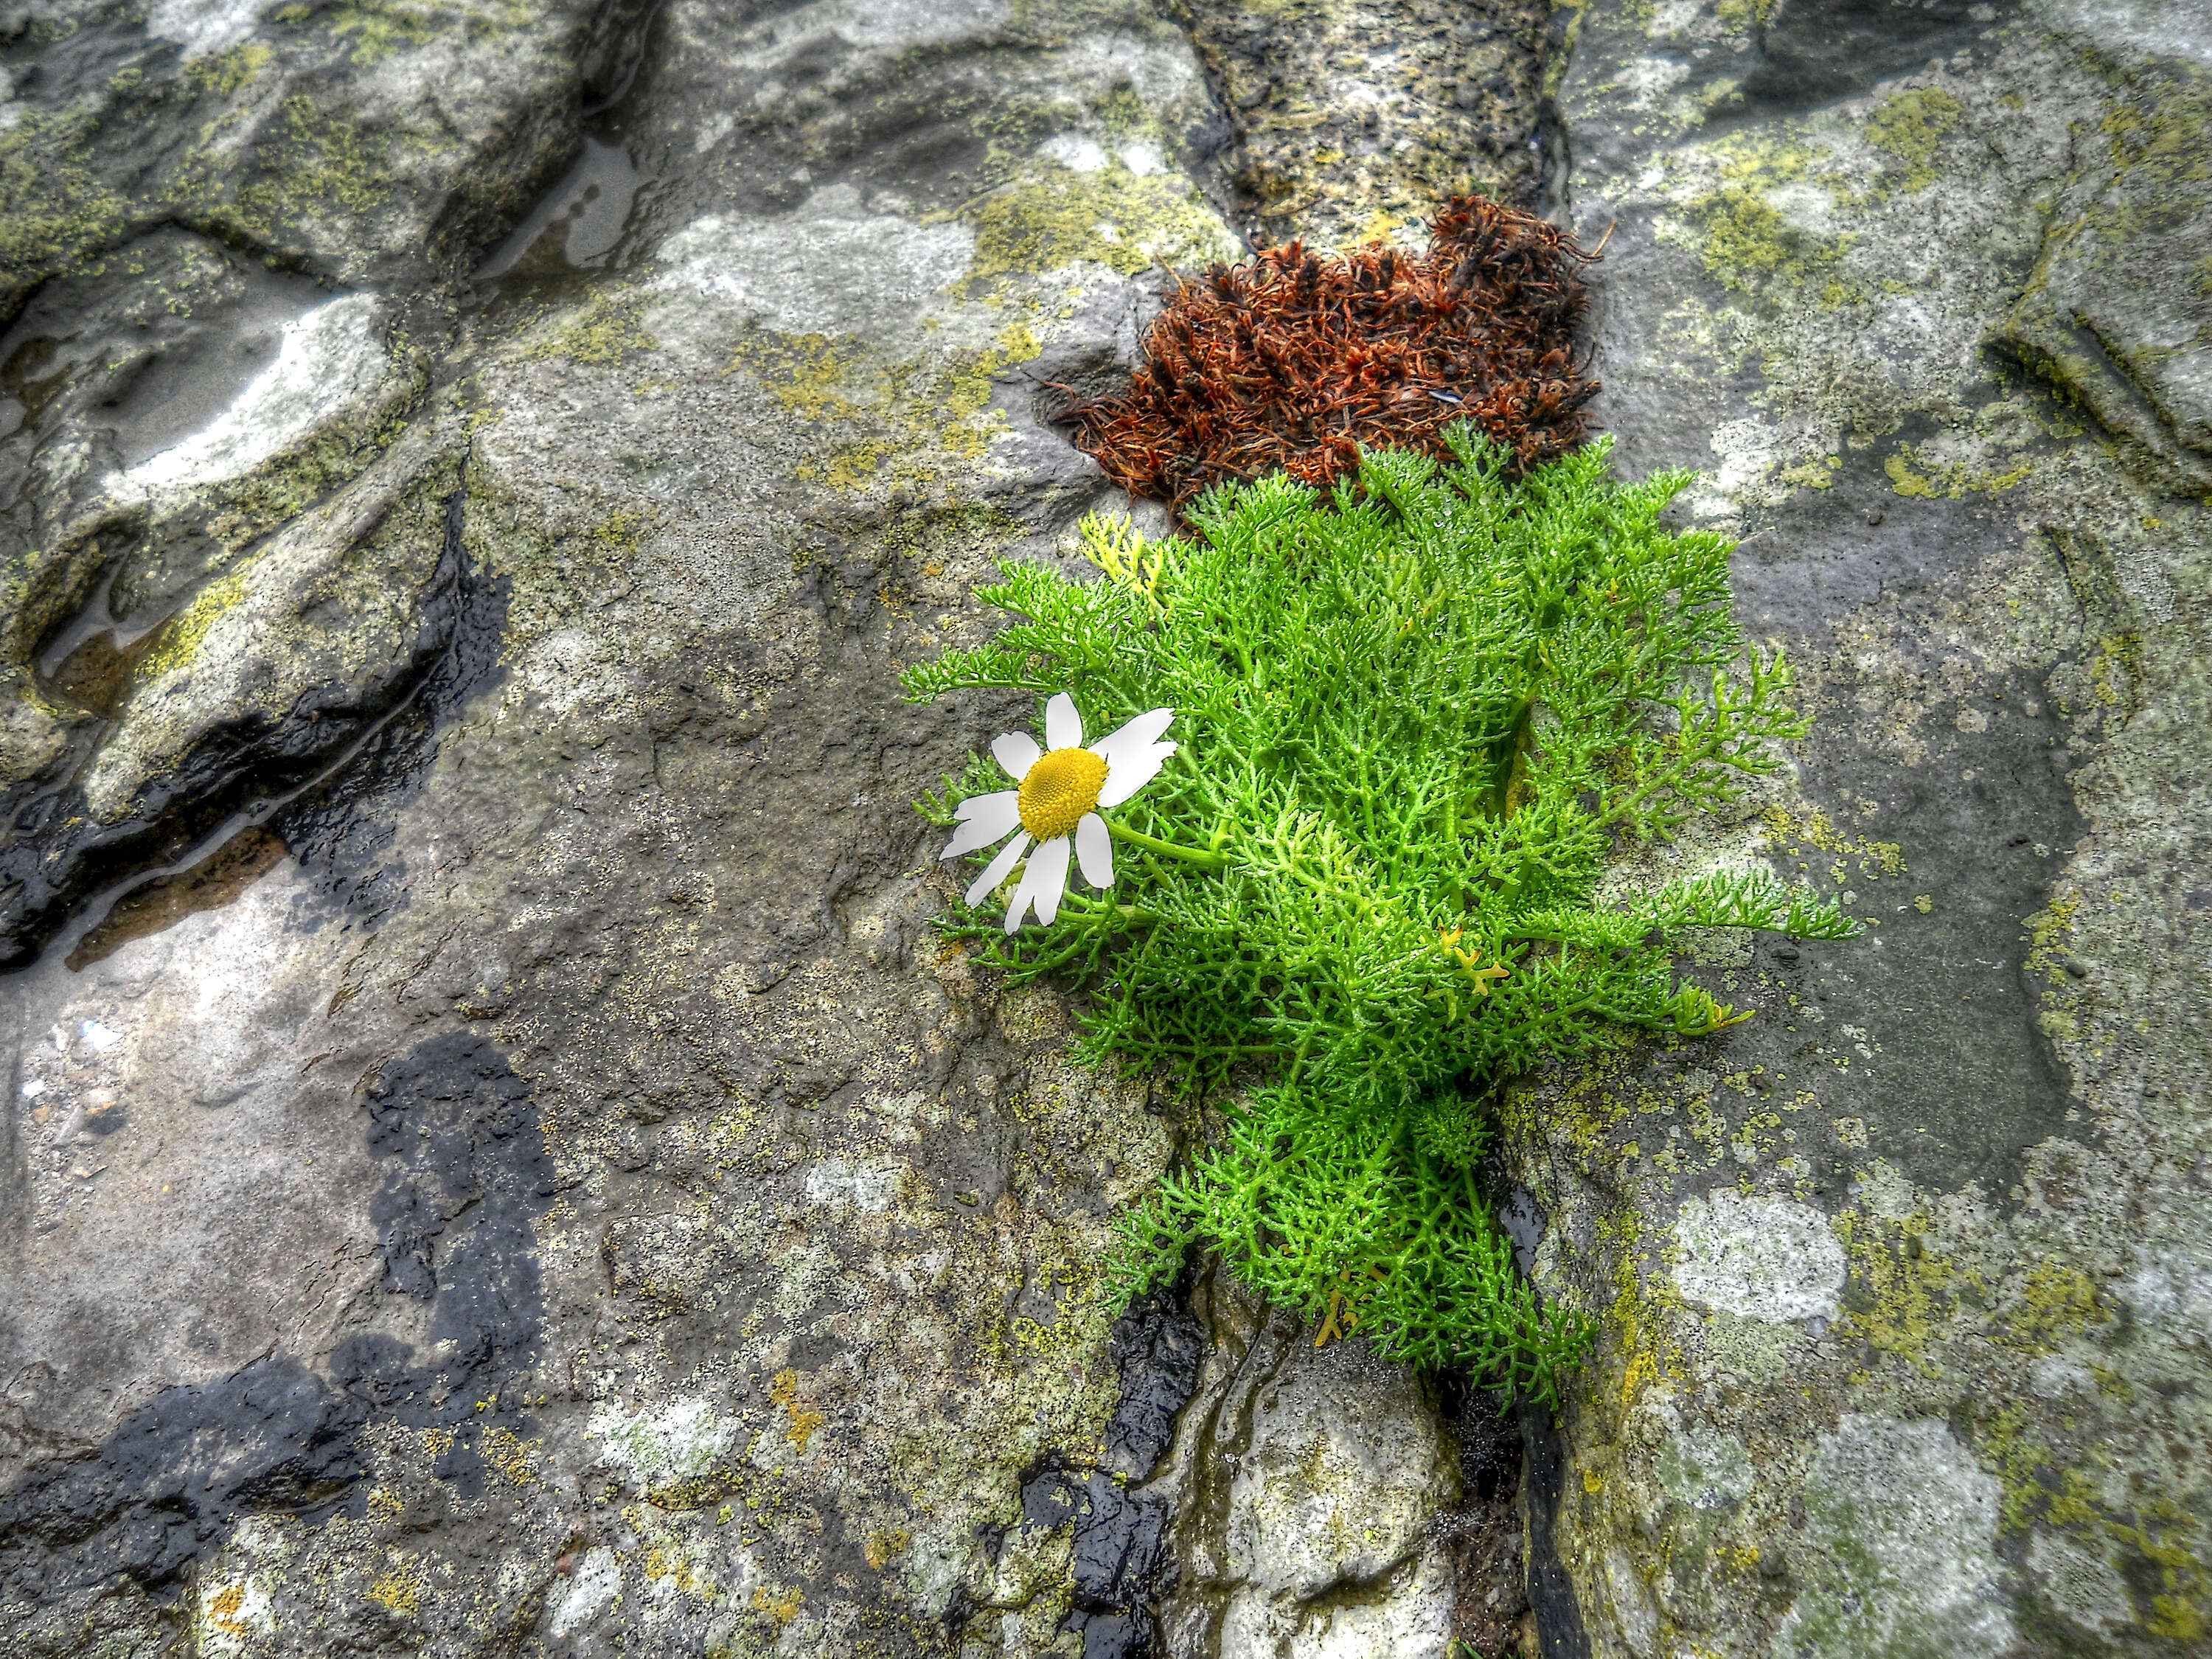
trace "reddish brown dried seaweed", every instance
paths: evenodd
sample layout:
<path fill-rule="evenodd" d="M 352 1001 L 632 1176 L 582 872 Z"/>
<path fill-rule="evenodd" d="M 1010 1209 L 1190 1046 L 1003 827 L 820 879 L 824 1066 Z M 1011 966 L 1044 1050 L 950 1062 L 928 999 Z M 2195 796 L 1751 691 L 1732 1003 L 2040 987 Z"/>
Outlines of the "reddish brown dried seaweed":
<path fill-rule="evenodd" d="M 1182 507 L 1211 484 L 1280 469 L 1305 483 L 1324 486 L 1356 465 L 1359 446 L 1416 447 L 1443 456 L 1443 428 L 1463 416 L 1513 451 L 1515 470 L 1523 471 L 1576 446 L 1589 427 L 1582 409 L 1599 388 L 1575 360 L 1574 333 L 1588 301 L 1580 269 L 1595 257 L 1550 222 L 1480 196 L 1452 197 L 1430 224 L 1431 241 L 1425 255 L 1374 248 L 1327 260 L 1293 241 L 1231 268 L 1213 264 L 1199 284 L 1182 281 L 1145 338 L 1146 366 L 1126 391 L 1075 404 L 1057 418 L 1075 425 L 1074 441 L 1127 490 Z"/>

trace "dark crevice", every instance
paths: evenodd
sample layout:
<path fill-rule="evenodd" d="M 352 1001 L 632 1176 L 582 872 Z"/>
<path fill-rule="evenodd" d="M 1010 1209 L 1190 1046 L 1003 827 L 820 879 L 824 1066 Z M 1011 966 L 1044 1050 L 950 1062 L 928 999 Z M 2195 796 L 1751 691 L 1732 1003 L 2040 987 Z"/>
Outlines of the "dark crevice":
<path fill-rule="evenodd" d="M 447 501 L 444 543 L 417 637 L 434 643 L 383 709 L 295 710 L 288 720 L 250 720 L 210 737 L 144 817 L 88 834 L 79 842 L 76 858 L 57 876 L 46 873 L 52 848 L 18 805 L 15 833 L 0 851 L 1 971 L 27 968 L 50 940 L 71 951 L 127 898 L 172 878 L 191 881 L 235 837 L 267 826 L 296 853 L 330 837 L 317 805 L 343 793 L 347 771 L 359 764 L 372 788 L 390 784 L 395 744 L 408 745 L 410 771 L 422 743 L 441 728 L 492 674 L 504 625 L 506 582 L 482 582 L 469 571 L 463 541 L 465 487 Z M 76 792 L 27 804 L 51 815 Z"/>
<path fill-rule="evenodd" d="M 1553 1413 L 1540 1406 L 1523 1401 L 1515 1409 L 1524 1460 L 1523 1508 L 1527 1530 L 1527 1589 L 1540 1659 L 1590 1659 L 1591 1649 L 1571 1579 L 1558 1553 L 1556 1527 L 1565 1476 L 1565 1453 Z"/>
<path fill-rule="evenodd" d="M 1084 1659 L 1147 1659 L 1158 1650 L 1158 1599 L 1175 1582 L 1170 1537 L 1175 1516 L 1170 1499 L 1144 1486 L 1168 1451 L 1180 1413 L 1191 1397 L 1207 1348 L 1205 1331 L 1188 1303 L 1186 1286 L 1141 1296 L 1115 1323 L 1108 1352 L 1119 1374 L 1121 1398 L 1106 1431 L 1104 1467 L 1079 1463 L 1055 1451 L 1042 1458 L 1020 1479 L 1022 1526 L 1034 1529 L 1073 1528 L 1071 1611 L 1061 1628 L 1082 1633 Z M 987 1540 L 995 1552 L 1004 1540 Z"/>

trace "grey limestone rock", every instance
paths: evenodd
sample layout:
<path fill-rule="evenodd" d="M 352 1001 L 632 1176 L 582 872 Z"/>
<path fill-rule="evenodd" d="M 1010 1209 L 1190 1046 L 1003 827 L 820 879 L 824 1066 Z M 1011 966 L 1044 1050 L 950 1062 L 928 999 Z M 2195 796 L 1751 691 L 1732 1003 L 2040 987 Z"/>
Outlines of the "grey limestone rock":
<path fill-rule="evenodd" d="M 1063 3 L 29 0 L 0 7 L 0 1641 L 23 1655 L 751 1655 L 1441 1659 L 1456 1634 L 1551 1655 L 1851 1659 L 2190 1653 L 2208 1639 L 2207 858 L 2206 19 L 2199 6 L 1595 0 L 1568 9 Z M 905 706 L 898 668 L 983 626 L 969 592 L 1000 557 L 1069 561 L 1077 515 L 1118 501 L 1048 421 L 1065 394 L 1127 372 L 1162 279 L 1272 234 L 1406 234 L 1424 193 L 1481 179 L 1539 198 L 1604 252 L 1589 336 L 1622 469 L 1696 468 L 1680 519 L 1736 535 L 1739 613 L 1796 660 L 1814 738 L 1743 817 L 1640 857 L 1679 870 L 1765 860 L 1832 890 L 1870 926 L 1845 945 L 1705 939 L 1688 969 L 1758 1017 L 1723 1036 L 1523 1081 L 1507 1105 L 1501 1176 L 1528 1271 L 1598 1317 L 1599 1345 L 1559 1409 L 1491 1423 L 1349 1341 L 1327 1346 L 1210 1277 L 1110 1321 L 1097 1277 L 1112 1219 L 1204 1127 L 1149 1084 L 1076 1066 L 1064 992 L 1004 985 L 930 926 L 950 891 L 913 799 L 1027 709 L 1018 697 Z"/>

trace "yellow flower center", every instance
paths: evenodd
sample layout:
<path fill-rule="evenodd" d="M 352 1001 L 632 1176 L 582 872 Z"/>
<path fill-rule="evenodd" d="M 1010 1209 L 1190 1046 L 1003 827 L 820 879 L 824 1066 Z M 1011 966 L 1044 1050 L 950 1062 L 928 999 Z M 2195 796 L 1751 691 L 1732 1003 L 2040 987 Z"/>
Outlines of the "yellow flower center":
<path fill-rule="evenodd" d="M 1085 748 L 1073 747 L 1053 750 L 1041 757 L 1023 778 L 1018 789 L 1018 811 L 1024 828 L 1040 843 L 1070 835 L 1084 816 L 1095 809 L 1109 771 L 1108 762 Z"/>

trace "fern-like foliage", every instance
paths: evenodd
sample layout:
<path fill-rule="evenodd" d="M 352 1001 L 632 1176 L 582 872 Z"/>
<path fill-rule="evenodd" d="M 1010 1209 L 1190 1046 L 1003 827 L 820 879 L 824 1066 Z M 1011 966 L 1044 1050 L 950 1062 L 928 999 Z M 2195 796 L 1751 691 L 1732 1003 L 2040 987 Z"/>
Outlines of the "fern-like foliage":
<path fill-rule="evenodd" d="M 1110 817 L 1119 827 L 1200 855 L 1175 858 L 1124 839 L 1112 890 L 1071 894 L 1055 926 L 1005 939 L 990 914 L 951 921 L 1010 975 L 1072 973 L 1089 991 L 1084 1042 L 1095 1059 L 1169 1069 L 1194 1092 L 1260 1079 L 1229 1108 L 1229 1135 L 1122 1218 L 1115 1269 L 1125 1295 L 1172 1277 L 1188 1248 L 1212 1249 L 1246 1284 L 1335 1330 L 1362 1329 L 1395 1358 L 1473 1368 L 1540 1397 L 1588 1340 L 1583 1315 L 1535 1298 L 1474 1181 L 1491 1091 L 1510 1074 L 1606 1044 L 1622 1026 L 1698 1036 L 1741 1018 L 1674 973 L 1668 944 L 1685 928 L 1727 925 L 1836 939 L 1856 930 L 1837 909 L 1761 871 L 1698 878 L 1604 908 L 1593 896 L 1611 857 L 1734 798 L 1805 726 L 1782 702 L 1790 680 L 1784 657 L 1747 647 L 1731 618 L 1723 538 L 1664 530 L 1658 517 L 1691 474 L 1616 483 L 1600 443 L 1508 484 L 1504 453 L 1458 428 L 1447 465 L 1412 452 L 1376 452 L 1328 498 L 1279 477 L 1211 492 L 1188 514 L 1194 536 L 1147 544 L 1102 520 L 1083 526 L 1097 580 L 1011 563 L 980 596 L 1018 618 L 980 649 L 949 653 L 906 676 L 916 701 L 981 687 L 1070 691 L 1093 732 L 1168 705 L 1182 748 L 1154 784 Z M 981 761 L 924 808 L 941 823 L 961 797 L 1006 783 Z"/>

